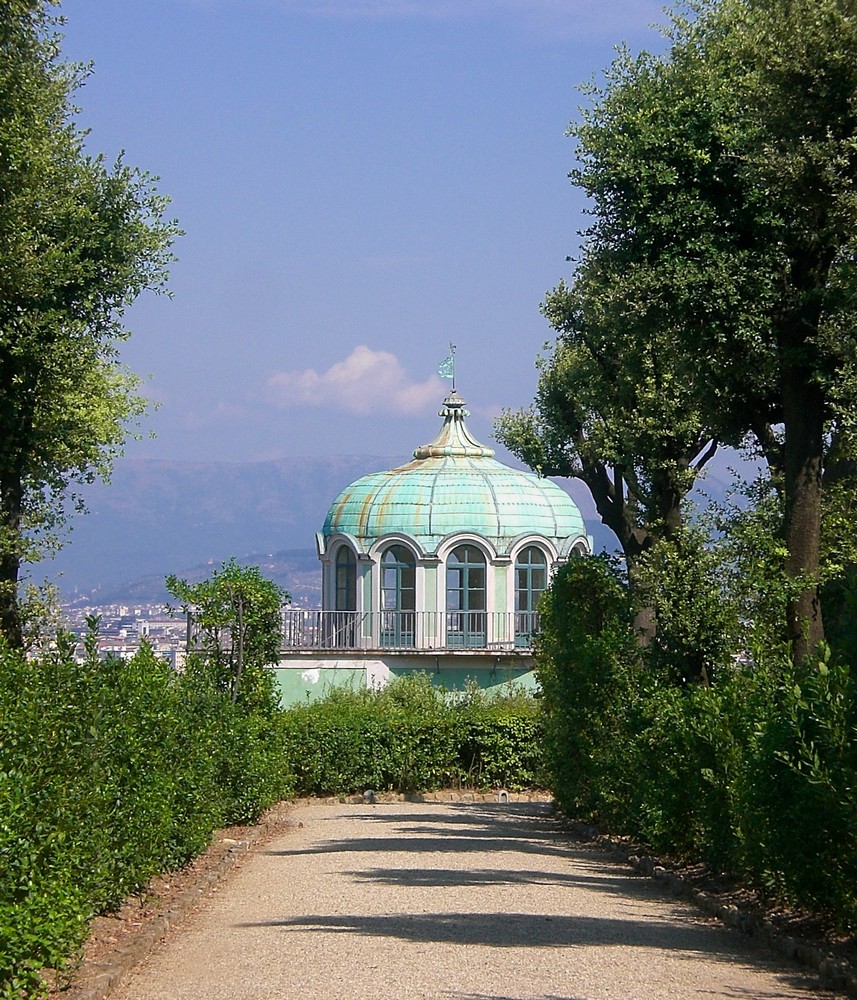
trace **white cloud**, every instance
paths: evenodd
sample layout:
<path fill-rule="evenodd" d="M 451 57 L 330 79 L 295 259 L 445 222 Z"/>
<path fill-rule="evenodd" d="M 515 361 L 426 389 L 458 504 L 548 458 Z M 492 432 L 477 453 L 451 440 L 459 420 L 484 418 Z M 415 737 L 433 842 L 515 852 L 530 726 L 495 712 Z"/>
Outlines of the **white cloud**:
<path fill-rule="evenodd" d="M 445 390 L 445 384 L 434 374 L 423 382 L 414 382 L 393 353 L 373 350 L 361 344 L 346 358 L 320 373 L 314 369 L 278 372 L 268 379 L 265 386 L 265 397 L 275 405 L 286 408 L 302 405 L 333 407 L 357 414 L 385 412 L 402 415 L 416 414 L 439 402 Z"/>

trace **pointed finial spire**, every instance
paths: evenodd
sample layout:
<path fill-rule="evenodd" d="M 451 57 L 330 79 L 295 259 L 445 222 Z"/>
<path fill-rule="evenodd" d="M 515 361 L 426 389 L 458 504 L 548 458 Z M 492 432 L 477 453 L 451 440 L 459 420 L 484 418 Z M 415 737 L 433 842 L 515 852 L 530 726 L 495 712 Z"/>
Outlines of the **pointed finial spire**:
<path fill-rule="evenodd" d="M 414 451 L 414 458 L 420 460 L 429 458 L 448 457 L 493 458 L 494 450 L 479 443 L 470 432 L 465 421 L 470 414 L 465 408 L 465 401 L 453 387 L 443 402 L 439 415 L 444 418 L 444 422 L 436 438 L 429 444 L 421 446 Z"/>

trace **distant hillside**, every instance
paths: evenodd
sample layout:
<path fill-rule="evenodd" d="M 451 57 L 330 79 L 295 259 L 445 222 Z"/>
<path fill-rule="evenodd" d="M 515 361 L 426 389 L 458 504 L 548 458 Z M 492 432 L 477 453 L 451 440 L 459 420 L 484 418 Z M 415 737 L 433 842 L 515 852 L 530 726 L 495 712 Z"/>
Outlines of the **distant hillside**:
<path fill-rule="evenodd" d="M 248 553 L 239 560 L 242 564 L 259 567 L 264 575 L 286 590 L 294 603 L 303 607 L 321 607 L 321 566 L 315 549 L 291 549 L 272 553 Z M 167 604 L 174 601 L 167 592 L 164 572 L 124 581 L 114 586 L 79 591 L 77 595 L 68 595 L 81 604 L 92 602 L 100 605 L 115 604 Z M 213 570 L 219 568 L 223 560 L 213 561 L 174 570 L 178 577 L 194 583 L 210 576 Z"/>
<path fill-rule="evenodd" d="M 232 556 L 255 565 L 267 562 L 270 574 L 296 596 L 317 586 L 319 569 L 314 550 L 315 533 L 321 529 L 327 509 L 340 490 L 360 476 L 403 463 L 405 456 L 327 456 L 249 463 L 219 463 L 119 460 L 110 485 L 94 484 L 85 494 L 90 514 L 74 518 L 71 540 L 55 560 L 37 567 L 36 578 L 56 578 L 66 599 L 92 594 L 99 602 L 145 600 L 144 594 L 161 592 L 164 575 L 194 576 Z M 577 480 L 559 481 L 579 505 L 598 550 L 615 548 L 615 536 L 600 523 L 587 488 Z M 706 482 L 706 491 L 719 497 L 731 478 L 727 470 L 728 457 L 716 459 Z"/>
<path fill-rule="evenodd" d="M 285 550 L 314 550 L 315 533 L 320 530 L 329 504 L 342 488 L 363 474 L 401 464 L 405 457 L 330 456 L 247 463 L 213 463 L 128 460 L 117 461 L 110 484 L 93 484 L 84 494 L 90 513 L 74 518 L 70 540 L 54 561 L 37 566 L 39 577 L 53 578 L 61 572 L 58 582 L 65 597 L 98 592 L 99 598 L 148 577 L 162 578 L 167 574 L 210 563 L 218 564 L 233 555 L 243 561 L 253 554 L 281 553 Z"/>

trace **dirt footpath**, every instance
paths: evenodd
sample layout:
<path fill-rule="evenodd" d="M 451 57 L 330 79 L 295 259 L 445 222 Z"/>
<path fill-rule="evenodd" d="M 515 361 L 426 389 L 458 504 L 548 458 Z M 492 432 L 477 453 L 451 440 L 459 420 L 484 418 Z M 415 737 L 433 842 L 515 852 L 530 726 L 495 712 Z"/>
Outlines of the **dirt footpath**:
<path fill-rule="evenodd" d="M 371 805 L 307 805 L 295 810 L 292 819 L 303 825 L 269 843 L 122 982 L 112 1000 L 409 1000 L 653 1000 L 696 997 L 764 1000 L 834 996 L 820 989 L 813 975 L 777 960 L 686 904 L 665 896 L 661 887 L 590 848 L 569 840 L 541 803 L 398 803 Z"/>

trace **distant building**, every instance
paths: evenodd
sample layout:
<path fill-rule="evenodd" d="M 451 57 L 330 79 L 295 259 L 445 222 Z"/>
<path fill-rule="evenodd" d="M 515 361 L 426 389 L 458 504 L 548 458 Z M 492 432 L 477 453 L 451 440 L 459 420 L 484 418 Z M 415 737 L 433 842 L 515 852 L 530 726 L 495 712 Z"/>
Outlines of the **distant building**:
<path fill-rule="evenodd" d="M 322 609 L 315 611 L 288 609 L 285 614 L 285 646 L 277 674 L 284 704 L 316 696 L 332 685 L 381 685 L 393 676 L 416 670 L 428 671 L 449 689 L 461 688 L 468 677 L 487 688 L 511 681 L 532 685 L 532 645 L 538 626 L 537 603 L 555 569 L 572 557 L 592 552 L 580 512 L 568 494 L 553 482 L 496 462 L 493 451 L 477 442 L 467 428 L 465 403 L 453 388 L 440 413 L 444 421 L 436 440 L 417 449 L 411 462 L 396 469 L 368 475 L 351 484 L 333 501 L 316 542 L 322 565 Z"/>

